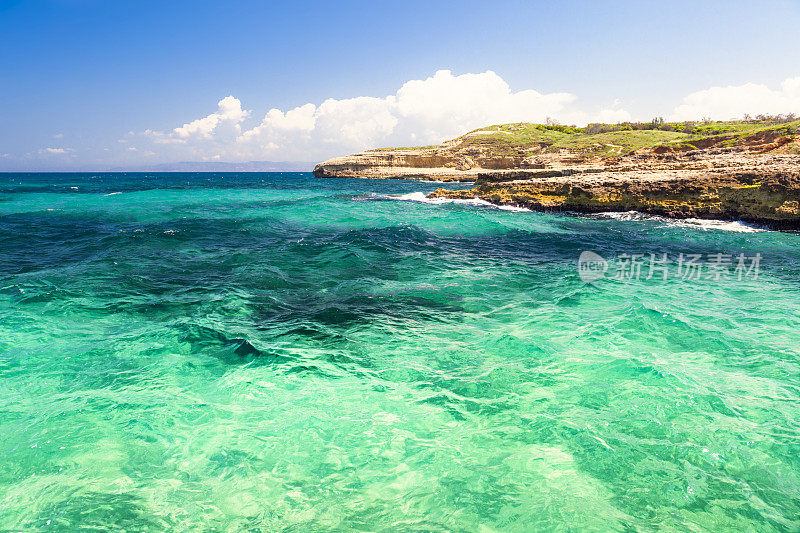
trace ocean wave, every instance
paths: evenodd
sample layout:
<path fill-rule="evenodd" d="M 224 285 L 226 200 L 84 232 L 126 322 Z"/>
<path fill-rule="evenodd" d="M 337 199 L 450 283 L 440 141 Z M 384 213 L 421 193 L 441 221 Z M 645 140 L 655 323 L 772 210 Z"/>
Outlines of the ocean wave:
<path fill-rule="evenodd" d="M 648 214 L 635 211 L 628 211 L 624 212 L 608 212 L 591 215 L 592 218 L 609 218 L 622 221 L 651 221 L 660 222 L 673 227 L 683 227 L 697 229 L 701 229 L 705 231 L 714 230 L 744 233 L 751 233 L 765 231 L 766 230 L 742 221 L 730 221 L 692 218 L 684 219 L 673 219 L 657 215 Z"/>
<path fill-rule="evenodd" d="M 388 200 L 410 201 L 436 205 L 452 203 L 484 207 L 488 207 L 508 211 L 526 212 L 530 209 L 508 205 L 497 205 L 479 198 L 463 199 L 437 198 L 431 198 L 422 192 L 413 192 L 400 195 L 381 195 L 375 194 L 371 196 L 374 198 Z"/>
<path fill-rule="evenodd" d="M 451 184 L 455 183 L 467 185 L 473 184 L 476 182 L 472 181 L 458 181 L 456 182 L 448 180 L 417 180 L 421 183 L 447 184 Z"/>
<path fill-rule="evenodd" d="M 652 221 L 659 222 L 672 227 L 680 227 L 705 230 L 714 230 L 743 233 L 753 233 L 767 230 L 742 221 L 730 221 L 692 218 L 684 219 L 676 219 L 634 211 L 625 212 L 609 212 L 587 215 L 593 218 L 609 218 L 622 221 Z M 517 212 L 530 212 L 530 209 L 511 205 L 498 205 L 479 198 L 462 199 L 440 198 L 432 198 L 420 191 L 398 195 L 391 195 L 371 194 L 372 199 L 410 201 L 436 205 L 453 203 L 483 207 L 489 207 L 501 210 Z"/>

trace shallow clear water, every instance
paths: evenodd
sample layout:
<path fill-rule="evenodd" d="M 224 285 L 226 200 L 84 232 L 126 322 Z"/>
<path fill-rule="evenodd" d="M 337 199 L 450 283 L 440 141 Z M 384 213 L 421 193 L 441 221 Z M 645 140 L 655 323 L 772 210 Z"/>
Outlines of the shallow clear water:
<path fill-rule="evenodd" d="M 160 529 L 524 531 L 539 529 L 797 530 L 800 518 L 800 236 L 727 225 L 680 223 L 638 216 L 592 217 L 505 211 L 482 205 L 412 202 L 437 184 L 398 181 L 316 180 L 307 174 L 38 175 L 0 175 L 0 529 Z M 625 253 L 762 255 L 759 276 L 725 280 L 602 279 L 590 285 L 580 279 L 576 261 L 585 249 L 611 260 Z"/>

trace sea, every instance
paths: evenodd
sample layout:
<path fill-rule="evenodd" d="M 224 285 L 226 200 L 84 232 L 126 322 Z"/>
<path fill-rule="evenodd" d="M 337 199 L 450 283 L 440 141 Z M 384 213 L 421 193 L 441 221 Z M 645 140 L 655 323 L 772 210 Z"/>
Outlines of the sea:
<path fill-rule="evenodd" d="M 473 200 L 430 200 L 425 195 L 439 187 L 468 188 L 472 185 L 393 180 L 316 179 L 309 173 L 20 173 L 0 175 L 0 530 L 219 531 L 797 531 L 800 527 L 800 235 L 730 221 L 672 220 L 630 212 L 594 215 L 540 213 Z"/>

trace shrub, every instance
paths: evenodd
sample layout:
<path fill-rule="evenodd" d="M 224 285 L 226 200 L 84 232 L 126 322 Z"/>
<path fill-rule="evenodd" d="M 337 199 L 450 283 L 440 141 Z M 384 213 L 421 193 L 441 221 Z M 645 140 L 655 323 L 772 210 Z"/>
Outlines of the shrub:
<path fill-rule="evenodd" d="M 753 117 L 749 114 L 744 114 L 744 121 L 750 123 L 760 123 L 758 122 L 766 123 L 779 124 L 791 122 L 798 120 L 798 116 L 794 113 L 789 113 L 785 114 L 777 114 L 773 115 L 767 114 L 759 114 Z"/>

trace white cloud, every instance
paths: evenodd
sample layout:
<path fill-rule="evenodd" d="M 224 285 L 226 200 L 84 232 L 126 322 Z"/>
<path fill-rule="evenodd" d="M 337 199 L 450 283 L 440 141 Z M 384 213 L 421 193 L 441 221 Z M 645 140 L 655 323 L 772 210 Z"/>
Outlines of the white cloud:
<path fill-rule="evenodd" d="M 415 80 L 405 83 L 394 96 L 387 99 L 396 116 L 402 121 L 402 129 L 407 135 L 414 134 L 423 142 L 435 142 L 462 134 L 467 131 L 490 124 L 527 121 L 534 122 L 543 122 L 547 116 L 557 115 L 576 99 L 574 95 L 567 93 L 542 94 L 530 89 L 514 92 L 502 78 L 492 71 L 476 74 L 452 75 L 450 71 L 442 70 L 426 80 Z"/>
<path fill-rule="evenodd" d="M 186 123 L 179 127 L 174 128 L 171 132 L 162 132 L 147 130 L 146 134 L 152 136 L 156 143 L 185 143 L 200 140 L 211 140 L 217 136 L 238 136 L 241 132 L 240 124 L 251 112 L 243 109 L 240 101 L 231 95 L 219 100 L 217 111 L 199 119 Z M 121 138 L 119 142 L 125 142 Z"/>
<path fill-rule="evenodd" d="M 592 121 L 600 123 L 613 123 L 631 121 L 632 117 L 630 113 L 621 108 L 621 104 L 620 100 L 615 100 L 611 107 L 601 108 Z"/>
<path fill-rule="evenodd" d="M 53 136 L 54 139 L 62 139 L 64 136 L 64 134 L 62 133 L 58 133 Z"/>
<path fill-rule="evenodd" d="M 361 97 L 340 100 L 332 99 L 325 100 L 319 107 L 315 113 L 316 124 L 315 131 L 315 138 L 326 143 L 357 147 L 364 147 L 371 146 L 390 136 L 398 125 L 399 119 L 393 109 L 393 96 L 385 98 Z"/>
<path fill-rule="evenodd" d="M 48 147 L 38 151 L 40 152 L 38 153 L 55 154 L 65 154 L 72 151 L 72 149 L 68 148 L 58 148 Z"/>
<path fill-rule="evenodd" d="M 772 89 L 763 84 L 747 83 L 743 85 L 722 87 L 718 86 L 692 93 L 685 97 L 682 104 L 677 106 L 670 117 L 671 120 L 690 120 L 708 116 L 717 120 L 727 120 L 740 118 L 745 114 L 755 115 L 760 114 L 800 113 L 800 76 L 784 80 L 779 89 Z"/>
<path fill-rule="evenodd" d="M 524 121 L 543 122 L 548 115 L 570 121 L 572 116 L 584 120 L 592 117 L 569 107 L 577 99 L 573 94 L 561 92 L 543 94 L 530 89 L 514 92 L 502 78 L 492 71 L 476 74 L 453 75 L 449 70 L 441 70 L 425 80 L 412 80 L 402 85 L 395 94 L 384 97 L 362 96 L 344 99 L 327 99 L 318 105 L 307 103 L 289 110 L 270 109 L 258 124 L 242 131 L 242 126 L 249 114 L 232 95 L 220 101 L 216 112 L 167 132 L 149 130 L 145 133 L 155 143 L 172 144 L 175 157 L 207 157 L 211 154 L 220 154 L 222 159 L 236 160 L 272 158 L 310 160 L 381 146 L 437 143 L 489 124 Z"/>
<path fill-rule="evenodd" d="M 315 115 L 316 107 L 310 103 L 284 113 L 279 110 L 274 108 L 269 111 L 264 119 L 263 124 L 267 125 L 277 130 L 290 131 L 300 131 L 309 132 L 313 130 L 315 126 Z M 253 131 L 259 128 L 255 128 Z"/>
<path fill-rule="evenodd" d="M 316 126 L 316 114 L 317 109 L 314 104 L 309 103 L 284 112 L 274 108 L 269 111 L 259 125 L 243 133 L 237 140 L 241 143 L 250 144 L 257 147 L 260 143 L 267 150 L 277 149 L 278 145 L 274 141 L 279 139 L 287 141 L 297 137 L 310 137 Z"/>
<path fill-rule="evenodd" d="M 243 133 L 237 140 L 242 147 L 262 146 L 270 150 L 287 149 L 302 143 L 306 152 L 318 151 L 321 146 L 330 152 L 335 146 L 339 152 L 358 150 L 384 145 L 419 143 L 436 143 L 488 124 L 518 121 L 543 121 L 546 116 L 558 114 L 575 100 L 575 96 L 568 93 L 541 94 L 532 90 L 513 92 L 505 81 L 492 71 L 476 74 L 453 75 L 450 71 L 442 70 L 424 80 L 413 80 L 405 83 L 395 94 L 382 98 L 364 96 L 346 99 L 327 99 L 318 106 L 309 103 L 284 113 L 276 109 L 270 110 L 259 125 Z"/>
<path fill-rule="evenodd" d="M 230 125 L 239 131 L 239 123 L 247 117 L 250 112 L 242 109 L 241 102 L 233 96 L 228 96 L 218 102 L 218 111 L 200 119 L 195 120 L 173 130 L 177 136 L 184 139 L 194 137 L 210 138 L 221 126 Z"/>

